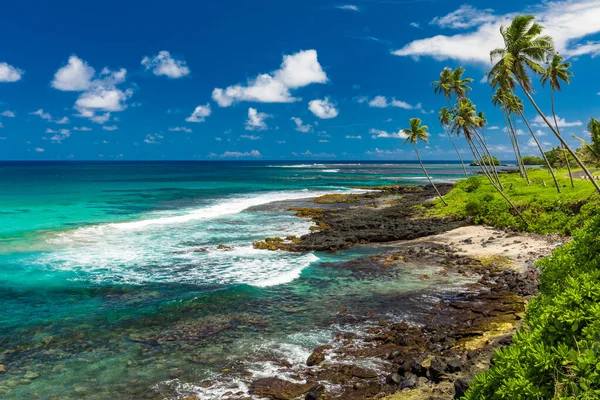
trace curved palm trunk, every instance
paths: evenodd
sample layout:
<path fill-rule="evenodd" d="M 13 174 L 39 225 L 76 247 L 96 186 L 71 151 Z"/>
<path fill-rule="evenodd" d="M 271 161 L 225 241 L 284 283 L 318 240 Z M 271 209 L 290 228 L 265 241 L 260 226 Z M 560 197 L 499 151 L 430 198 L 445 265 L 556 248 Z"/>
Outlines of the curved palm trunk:
<path fill-rule="evenodd" d="M 559 133 L 555 129 L 540 109 L 531 95 L 523 86 L 519 80 L 519 84 L 530 101 L 538 113 L 542 118 L 547 125 L 553 132 L 561 142 L 563 145 L 575 159 L 594 186 L 596 190 L 600 193 L 600 187 L 595 181 L 593 176 L 583 163 L 575 153 L 568 145 Z"/>
<path fill-rule="evenodd" d="M 505 124 L 507 131 L 507 133 L 511 142 L 511 144 L 519 170 L 519 172 L 522 178 L 526 177 L 525 176 L 522 167 L 521 162 L 519 158 L 512 134 L 508 125 L 504 112 L 502 112 L 503 120 Z"/>
<path fill-rule="evenodd" d="M 523 169 L 525 177 L 526 180 L 528 185 L 531 185 L 531 182 L 528 176 L 527 169 L 522 160 L 523 158 L 521 153 L 517 135 L 516 131 L 514 128 L 514 124 L 510 115 L 511 114 L 508 114 L 508 118 L 511 129 L 515 142 L 516 146 Z"/>
<path fill-rule="evenodd" d="M 462 157 L 459 152 L 451 135 L 447 126 L 445 127 L 446 131 L 446 132 L 460 160 L 461 164 L 462 165 L 465 177 L 468 178 L 468 174 Z"/>
<path fill-rule="evenodd" d="M 493 158 L 490 151 L 485 142 L 485 141 L 477 131 L 476 129 L 475 132 L 475 136 L 480 142 L 480 144 L 485 154 L 488 158 L 490 168 L 493 174 L 501 189 L 504 190 L 504 189 L 503 185 L 501 181 L 495 165 L 493 161 Z"/>
<path fill-rule="evenodd" d="M 525 123 L 533 138 L 537 145 L 553 179 L 556 187 L 559 194 L 561 193 L 561 190 L 554 171 L 546 156 L 545 152 L 544 152 L 542 147 L 528 122 L 528 121 L 525 117 L 521 111 L 520 115 L 523 120 Z"/>
<path fill-rule="evenodd" d="M 486 173 L 486 176 L 492 185 L 509 204 L 523 222 L 527 228 L 529 227 L 528 223 L 518 209 L 512 202 L 495 183 L 491 176 Z M 477 155 L 479 152 L 476 153 L 476 148 L 475 143 L 472 143 L 470 139 L 467 139 L 472 152 L 476 160 L 481 163 L 478 159 Z"/>
<path fill-rule="evenodd" d="M 556 130 L 560 136 L 560 132 L 559 128 L 555 111 L 554 94 L 554 90 L 551 86 L 551 105 L 553 117 L 555 124 Z M 562 146 L 564 156 L 572 188 L 574 188 L 574 182 L 571 169 L 570 167 L 570 163 L 568 159 L 567 152 L 564 146 Z"/>
<path fill-rule="evenodd" d="M 441 200 L 446 207 L 448 205 L 435 185 L 427 172 L 420 158 L 420 157 L 416 143 L 414 143 L 415 150 L 420 164 L 428 180 L 435 190 Z"/>
<path fill-rule="evenodd" d="M 487 166 L 482 162 L 484 161 L 480 160 L 481 155 L 476 147 L 475 143 L 470 139 L 466 139 L 469 145 L 471 151 L 474 156 L 474 160 L 480 168 L 483 173 L 494 186 L 494 187 L 498 187 L 497 186 L 494 179 L 491 175 L 491 171 L 488 171 Z"/>

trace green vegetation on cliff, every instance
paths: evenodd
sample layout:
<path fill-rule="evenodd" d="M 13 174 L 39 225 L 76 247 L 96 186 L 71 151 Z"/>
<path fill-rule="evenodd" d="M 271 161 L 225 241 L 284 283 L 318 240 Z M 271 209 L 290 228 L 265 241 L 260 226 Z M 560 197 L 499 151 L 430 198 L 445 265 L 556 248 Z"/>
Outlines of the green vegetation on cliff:
<path fill-rule="evenodd" d="M 512 174 L 502 174 L 501 179 L 505 188 L 505 192 L 512 200 L 527 222 L 527 227 L 484 176 L 478 176 L 457 182 L 452 191 L 444 197 L 449 206 L 445 206 L 438 202 L 431 212 L 437 215 L 463 219 L 472 218 L 475 224 L 485 224 L 504 229 L 514 229 L 540 233 L 557 233 L 569 236 L 576 228 L 581 227 L 596 211 L 600 205 L 600 197 L 588 180 L 576 180 L 574 189 L 570 187 L 567 170 L 557 170 L 557 179 L 563 190 L 559 194 L 552 185 L 552 178 L 547 170 L 529 170 L 530 185 L 516 173 Z"/>

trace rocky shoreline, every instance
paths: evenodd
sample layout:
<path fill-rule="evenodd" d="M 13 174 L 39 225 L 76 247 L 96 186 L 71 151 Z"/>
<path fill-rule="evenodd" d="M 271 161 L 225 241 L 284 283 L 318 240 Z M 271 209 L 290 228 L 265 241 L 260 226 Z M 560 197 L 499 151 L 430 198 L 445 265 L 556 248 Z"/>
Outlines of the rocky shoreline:
<path fill-rule="evenodd" d="M 274 377 L 255 379 L 250 386 L 249 394 L 257 398 L 322 400 L 395 399 L 447 399 L 460 398 L 474 375 L 488 367 L 494 350 L 510 343 L 513 334 L 520 324 L 527 300 L 537 292 L 537 270 L 533 264 L 539 258 L 550 254 L 556 239 L 509 233 L 481 227 L 468 227 L 469 222 L 427 217 L 427 202 L 434 196 L 432 187 L 403 187 L 399 186 L 365 194 L 317 198 L 314 207 L 291 208 L 300 216 L 312 218 L 316 228 L 309 234 L 299 238 L 270 238 L 254 246 L 268 250 L 307 251 L 337 250 L 365 244 L 394 242 L 394 249 L 369 258 L 330 266 L 374 274 L 385 274 L 396 268 L 440 267 L 436 273 L 442 276 L 457 275 L 474 277 L 473 282 L 451 293 L 438 293 L 436 305 L 429 308 L 419 321 L 406 322 L 374 314 L 362 333 L 340 332 L 330 344 L 316 348 L 301 368 L 290 365 L 296 374 L 293 379 Z M 440 190 L 445 194 L 451 189 L 451 185 L 441 185 Z M 230 399 L 244 399 L 232 393 Z M 426 273 L 420 279 L 431 279 Z"/>

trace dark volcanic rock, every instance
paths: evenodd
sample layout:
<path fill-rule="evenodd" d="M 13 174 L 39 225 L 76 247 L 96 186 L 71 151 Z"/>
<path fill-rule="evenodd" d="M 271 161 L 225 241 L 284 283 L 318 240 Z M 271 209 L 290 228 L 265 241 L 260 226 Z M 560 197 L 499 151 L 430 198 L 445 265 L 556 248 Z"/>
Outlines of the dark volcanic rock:
<path fill-rule="evenodd" d="M 411 388 L 415 387 L 417 384 L 417 376 L 411 373 L 408 373 L 400 383 L 400 389 Z"/>
<path fill-rule="evenodd" d="M 451 359 L 447 361 L 448 372 L 453 373 L 458 372 L 462 369 L 463 365 L 463 364 L 462 360 L 458 359 Z"/>
<path fill-rule="evenodd" d="M 430 366 L 428 370 L 429 377 L 432 381 L 436 382 L 440 382 L 444 376 L 447 369 L 447 364 L 439 358 L 435 357 L 431 362 Z"/>
<path fill-rule="evenodd" d="M 300 396 L 306 393 L 314 387 L 315 383 L 306 383 L 304 384 L 291 382 L 277 378 L 262 378 L 253 382 L 250 388 L 250 393 L 258 397 L 279 400 L 290 400 Z"/>
<path fill-rule="evenodd" d="M 464 396 L 469 387 L 469 383 L 466 379 L 460 378 L 454 382 L 454 389 L 455 393 L 454 395 L 454 399 L 459 399 Z"/>
<path fill-rule="evenodd" d="M 307 366 L 314 366 L 318 365 L 322 362 L 324 361 L 325 357 L 323 353 L 321 352 L 315 351 L 308 357 L 307 362 L 306 361 Z"/>
<path fill-rule="evenodd" d="M 326 388 L 322 385 L 318 385 L 314 387 L 305 395 L 305 400 L 326 400 L 325 389 Z"/>
<path fill-rule="evenodd" d="M 392 373 L 386 377 L 386 382 L 391 385 L 399 385 L 402 380 L 402 378 L 399 374 L 395 373 Z"/>

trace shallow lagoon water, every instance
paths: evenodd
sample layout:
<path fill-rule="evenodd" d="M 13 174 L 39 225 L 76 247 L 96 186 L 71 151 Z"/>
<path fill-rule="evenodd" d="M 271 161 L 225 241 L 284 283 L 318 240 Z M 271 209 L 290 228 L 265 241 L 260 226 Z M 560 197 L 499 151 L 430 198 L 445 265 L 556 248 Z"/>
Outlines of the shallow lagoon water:
<path fill-rule="evenodd" d="M 0 362 L 8 370 L 0 376 L 0 398 L 169 398 L 196 393 L 207 399 L 216 398 L 232 385 L 244 390 L 245 383 L 235 371 L 244 369 L 258 376 L 276 373 L 278 357 L 301 363 L 312 347 L 329 341 L 336 330 L 349 329 L 357 322 L 348 320 L 347 309 L 356 310 L 357 317 L 371 312 L 394 313 L 398 319 L 417 319 L 417 307 L 430 292 L 452 287 L 452 282 L 423 281 L 410 271 L 401 271 L 395 278 L 357 275 L 328 265 L 366 256 L 382 249 L 360 248 L 334 254 L 269 252 L 252 249 L 251 243 L 265 237 L 307 233 L 310 223 L 284 211 L 247 208 L 275 201 L 300 199 L 359 186 L 423 182 L 417 165 L 373 164 L 294 164 L 273 163 L 248 163 L 0 164 L 0 301 Z M 435 179 L 448 182 L 461 176 L 459 165 L 438 164 L 429 167 Z M 231 251 L 216 249 L 221 244 L 234 247 Z"/>

